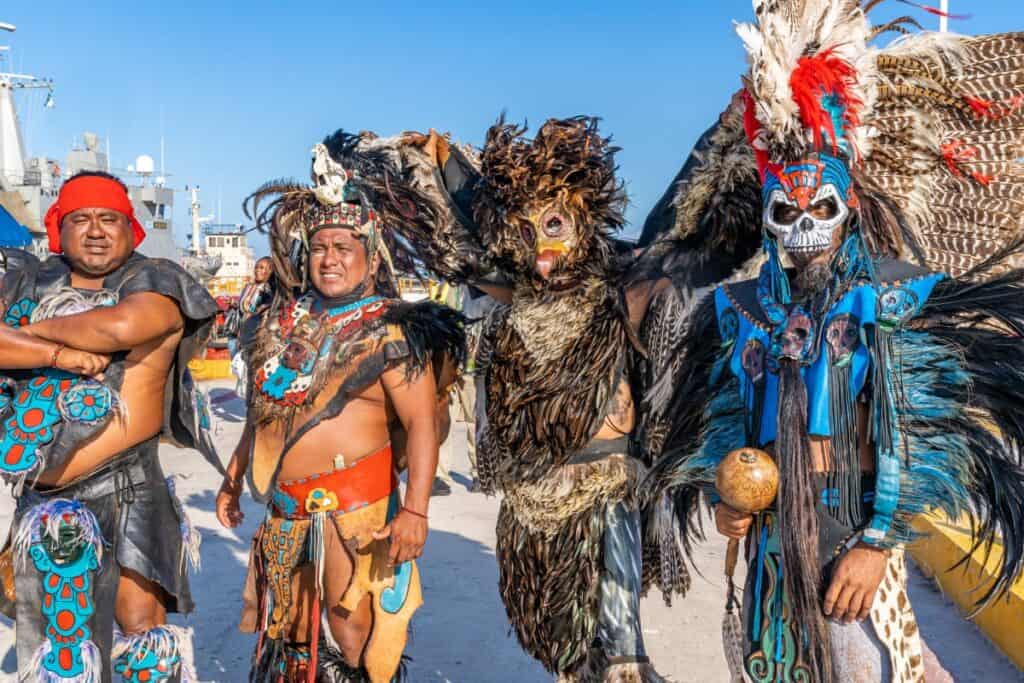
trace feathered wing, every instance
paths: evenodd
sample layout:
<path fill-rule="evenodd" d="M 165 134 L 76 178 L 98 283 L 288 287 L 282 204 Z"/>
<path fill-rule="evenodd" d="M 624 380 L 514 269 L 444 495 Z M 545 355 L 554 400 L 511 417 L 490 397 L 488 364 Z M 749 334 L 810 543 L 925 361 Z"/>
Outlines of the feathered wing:
<path fill-rule="evenodd" d="M 312 193 L 308 186 L 294 179 L 277 179 L 265 183 L 246 198 L 243 208 L 247 218 L 253 221 L 256 227 L 268 235 L 274 272 L 285 293 L 305 286 L 302 265 L 291 252 L 291 246 L 301 231 L 300 221 L 303 207 L 312 200 Z"/>
<path fill-rule="evenodd" d="M 985 260 L 1019 235 L 1024 227 L 1024 55 L 1024 32 L 972 37 L 927 33 L 905 36 L 883 49 L 871 52 L 878 81 L 869 151 L 860 175 L 901 209 L 929 267 L 958 275 Z M 899 23 L 875 28 L 876 32 L 901 28 Z"/>
<path fill-rule="evenodd" d="M 913 516 L 938 506 L 952 521 L 968 518 L 975 542 L 970 554 L 987 553 L 999 542 L 1004 550 L 993 582 L 980 586 L 978 607 L 1006 593 L 1024 569 L 1024 469 L 1021 462 L 1024 443 L 1024 269 L 1010 269 L 994 276 L 989 273 L 970 273 L 964 278 L 940 282 L 922 310 L 919 322 L 896 336 L 894 350 L 900 359 L 903 380 L 897 388 L 896 410 L 903 428 L 901 453 L 907 460 L 896 522 L 908 530 Z M 983 282 L 970 281 L 984 274 Z"/>
<path fill-rule="evenodd" d="M 691 321 L 687 314 L 693 304 L 674 287 L 667 287 L 652 300 L 642 324 L 639 335 L 647 353 L 636 362 L 636 386 L 640 387 L 638 419 L 634 440 L 638 444 L 640 457 L 648 468 L 662 460 L 675 421 L 681 416 L 671 409 L 683 407 L 672 402 L 681 380 L 682 363 L 689 361 L 677 353 Z M 657 586 L 669 606 L 674 595 L 685 596 L 690 586 L 690 573 L 687 566 L 692 550 L 693 541 L 703 538 L 696 509 L 700 494 L 693 487 L 671 490 L 663 485 L 643 491 L 641 510 L 643 533 L 643 587 Z"/>
<path fill-rule="evenodd" d="M 737 97 L 712 128 L 704 133 L 663 196 L 645 221 L 641 244 L 644 249 L 626 276 L 626 288 L 661 287 L 651 300 L 638 335 L 645 352 L 637 364 L 637 382 L 640 392 L 637 433 L 640 455 L 653 472 L 644 485 L 644 585 L 657 585 L 668 602 L 673 594 L 685 595 L 690 580 L 684 560 L 689 557 L 692 541 L 700 537 L 699 486 L 685 485 L 664 473 L 685 460 L 700 434 L 703 405 L 698 398 L 707 392 L 704 356 L 709 320 L 701 303 L 720 281 L 751 274 L 760 260 L 761 195 L 757 166 L 743 127 L 743 102 Z"/>
<path fill-rule="evenodd" d="M 415 251 L 422 265 L 446 281 L 460 283 L 478 279 L 491 269 L 486 251 L 480 239 L 478 229 L 472 218 L 471 200 L 479 177 L 479 152 L 468 145 L 455 144 L 433 131 L 428 135 L 411 132 L 388 138 L 377 138 L 370 143 L 374 148 L 386 150 L 400 164 L 405 181 L 427 199 L 437 214 L 426 231 L 411 225 L 400 226 L 399 232 Z"/>
<path fill-rule="evenodd" d="M 640 431 L 642 442 L 650 444 L 655 456 L 642 487 L 647 540 L 676 539 L 688 556 L 692 541 L 701 537 L 700 516 L 701 491 L 709 489 L 713 483 L 718 461 L 728 452 L 745 445 L 744 413 L 737 386 L 733 391 L 725 385 L 736 382 L 735 377 L 725 369 L 722 360 L 731 353 L 731 347 L 723 346 L 719 341 L 713 296 L 705 295 L 691 307 L 691 312 L 681 324 L 676 323 L 670 348 L 651 353 L 654 363 L 666 351 L 670 351 L 675 371 L 660 378 L 664 385 L 653 384 L 651 393 L 644 397 L 645 403 L 658 406 L 651 414 L 656 417 Z M 671 535 L 666 532 L 665 526 L 670 520 L 676 529 Z M 670 554 L 662 553 L 660 559 L 663 566 Z M 659 577 L 663 581 L 673 575 Z"/>
<path fill-rule="evenodd" d="M 718 122 L 702 135 L 677 175 L 645 221 L 640 245 L 644 248 L 627 277 L 627 285 L 668 277 L 686 298 L 692 291 L 725 279 L 758 255 L 761 229 L 761 198 L 760 181 L 753 151 L 746 138 L 743 124 L 744 102 L 737 96 L 720 117 Z"/>

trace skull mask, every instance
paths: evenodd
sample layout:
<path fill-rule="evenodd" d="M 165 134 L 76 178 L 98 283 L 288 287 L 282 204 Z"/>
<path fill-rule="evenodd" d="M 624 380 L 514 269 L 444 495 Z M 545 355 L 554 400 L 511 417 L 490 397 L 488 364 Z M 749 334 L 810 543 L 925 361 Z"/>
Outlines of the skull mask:
<path fill-rule="evenodd" d="M 763 187 L 763 223 L 790 255 L 813 256 L 830 248 L 835 230 L 844 224 L 856 202 L 847 165 L 842 159 L 822 153 L 813 153 L 804 158 L 793 161 L 783 166 L 768 166 Z"/>
<path fill-rule="evenodd" d="M 833 364 L 839 367 L 845 367 L 851 362 L 853 353 L 857 348 L 859 341 L 859 323 L 857 318 L 849 314 L 841 314 L 833 319 L 829 324 L 825 333 L 826 339 L 831 351 Z"/>

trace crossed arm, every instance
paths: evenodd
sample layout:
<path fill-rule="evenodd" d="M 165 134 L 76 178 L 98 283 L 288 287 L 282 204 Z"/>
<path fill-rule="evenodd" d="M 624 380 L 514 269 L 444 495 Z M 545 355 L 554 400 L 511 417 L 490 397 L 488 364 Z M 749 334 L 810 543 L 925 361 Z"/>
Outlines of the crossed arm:
<path fill-rule="evenodd" d="M 83 375 L 93 375 L 103 372 L 110 360 L 110 354 L 131 349 L 182 329 L 184 321 L 176 303 L 161 295 L 147 292 L 130 295 L 113 307 L 98 308 L 75 315 L 50 319 L 19 328 L 13 328 L 0 322 L 0 346 L 5 350 L 0 356 L 0 369 L 11 370 L 53 367 Z"/>
<path fill-rule="evenodd" d="M 7 370 L 32 369 L 50 366 L 56 362 L 55 356 L 60 350 L 59 344 L 33 336 L 19 329 L 13 328 L 0 321 L 0 345 L 3 349 L 0 359 L 0 368 Z"/>
<path fill-rule="evenodd" d="M 29 325 L 23 329 L 25 333 L 46 341 L 52 353 L 53 344 L 61 344 L 70 348 L 95 354 L 109 354 L 121 351 L 127 351 L 179 331 L 184 328 L 184 320 L 178 305 L 172 299 L 153 292 L 142 292 L 129 295 L 113 306 L 96 308 L 89 311 L 69 316 L 54 318 Z M 49 365 L 48 359 L 43 365 Z"/>

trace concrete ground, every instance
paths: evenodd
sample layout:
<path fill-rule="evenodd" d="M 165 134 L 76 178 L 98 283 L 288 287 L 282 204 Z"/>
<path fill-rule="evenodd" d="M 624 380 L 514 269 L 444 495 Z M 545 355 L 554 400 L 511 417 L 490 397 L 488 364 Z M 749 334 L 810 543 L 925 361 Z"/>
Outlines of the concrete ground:
<path fill-rule="evenodd" d="M 496 588 L 497 570 L 494 555 L 497 500 L 466 491 L 471 478 L 465 454 L 465 426 L 457 422 L 446 450 L 452 461 L 453 494 L 433 499 L 430 512 L 432 529 L 421 565 L 426 605 L 415 616 L 409 647 L 409 679 L 415 683 L 529 683 L 553 680 L 539 665 L 521 651 L 510 631 Z M 194 522 L 203 532 L 202 571 L 192 579 L 198 611 L 186 618 L 171 618 L 194 629 L 197 670 L 202 681 L 241 683 L 246 680 L 254 637 L 237 632 L 236 622 L 250 539 L 260 519 L 262 510 L 249 499 L 244 503 L 245 523 L 233 532 L 220 527 L 211 511 L 219 479 L 197 454 L 163 446 L 160 453 L 166 472 L 181 475 L 177 488 Z M 699 547 L 696 560 L 699 572 L 689 597 L 668 609 L 658 594 L 645 599 L 642 606 L 645 636 L 652 660 L 661 673 L 678 682 L 713 683 L 729 681 L 722 653 L 720 625 L 724 599 L 724 543 L 716 538 Z M 919 574 L 915 571 L 909 591 L 925 638 L 957 681 L 986 683 L 1024 681 L 1024 677 Z M 216 441 L 226 461 L 241 431 L 243 407 L 224 382 L 207 384 L 215 414 Z M 0 621 L 0 681 L 14 681 L 16 667 L 13 626 Z M 11 503 L 6 494 L 0 502 L 0 521 L 10 518 Z"/>

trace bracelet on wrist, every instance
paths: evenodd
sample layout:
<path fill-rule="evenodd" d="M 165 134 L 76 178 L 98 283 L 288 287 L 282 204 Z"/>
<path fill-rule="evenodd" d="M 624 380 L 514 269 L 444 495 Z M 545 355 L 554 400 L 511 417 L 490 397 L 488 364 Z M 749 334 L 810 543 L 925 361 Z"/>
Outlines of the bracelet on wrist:
<path fill-rule="evenodd" d="M 66 348 L 66 344 L 58 344 L 55 348 L 51 356 L 50 363 L 50 368 L 56 368 L 58 359 L 61 352 Z"/>
<path fill-rule="evenodd" d="M 410 514 L 425 520 L 428 520 L 428 515 L 417 512 L 403 505 L 401 509 L 406 512 Z"/>

